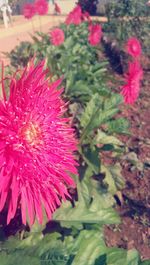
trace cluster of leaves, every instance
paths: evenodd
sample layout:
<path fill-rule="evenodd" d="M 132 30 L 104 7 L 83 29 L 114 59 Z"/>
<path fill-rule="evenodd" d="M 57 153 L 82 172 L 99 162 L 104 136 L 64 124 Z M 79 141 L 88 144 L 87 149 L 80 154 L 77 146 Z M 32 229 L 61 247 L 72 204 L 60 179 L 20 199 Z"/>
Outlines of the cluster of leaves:
<path fill-rule="evenodd" d="M 122 264 L 129 265 L 148 265 L 148 262 L 141 262 L 138 253 L 134 250 L 130 251 L 114 248 L 108 248 L 105 244 L 103 237 L 103 225 L 112 224 L 118 224 L 120 219 L 114 208 L 115 204 L 114 196 L 120 189 L 124 187 L 124 181 L 121 175 L 121 167 L 119 163 L 119 157 L 124 151 L 124 144 L 119 140 L 117 135 L 121 133 L 128 133 L 128 122 L 123 118 L 116 118 L 116 114 L 120 113 L 119 106 L 122 102 L 122 97 L 109 88 L 107 82 L 110 77 L 107 71 L 107 62 L 103 60 L 99 61 L 97 54 L 97 49 L 88 44 L 88 25 L 85 21 L 78 26 L 72 25 L 67 26 L 63 24 L 61 26 L 65 33 L 65 42 L 60 46 L 55 46 L 50 43 L 49 35 L 42 33 L 37 33 L 33 38 L 34 42 L 32 48 L 36 54 L 36 60 L 45 59 L 51 75 L 54 80 L 63 76 L 65 90 L 64 97 L 70 100 L 68 115 L 72 115 L 72 124 L 75 128 L 79 139 L 79 151 L 78 155 L 79 165 L 79 177 L 75 176 L 77 185 L 77 191 L 71 191 L 75 200 L 68 201 L 62 204 L 60 208 L 54 213 L 53 220 L 56 226 L 55 231 L 51 229 L 48 234 L 47 228 L 39 228 L 35 225 L 29 233 L 24 234 L 23 240 L 13 238 L 2 242 L 0 246 L 0 257 L 2 265 L 20 264 L 51 265 L 59 264 L 66 265 L 118 265 Z M 102 153 L 105 158 L 109 150 L 112 156 L 114 161 L 113 165 L 109 165 L 101 159 Z M 51 221 L 49 226 L 52 227 Z"/>
<path fill-rule="evenodd" d="M 58 232 L 50 233 L 43 236 L 43 234 L 34 232 L 27 235 L 25 239 L 21 241 L 12 238 L 6 243 L 1 245 L 1 265 L 9 265 L 13 264 L 18 265 L 20 264 L 25 265 L 29 264 L 36 265 L 88 265 L 118 265 L 122 264 L 127 265 L 149 265 L 149 261 L 141 261 L 138 254 L 136 250 L 126 251 L 122 249 L 112 248 L 108 248 L 105 244 L 102 234 L 101 230 L 95 227 L 95 229 L 90 229 L 90 225 L 89 227 L 82 229 L 79 233 L 76 229 L 73 234 L 66 236 L 65 234 L 62 240 L 62 234 Z"/>
<path fill-rule="evenodd" d="M 98 0 L 79 0 L 78 3 L 82 8 L 83 11 L 86 12 L 87 12 L 92 15 L 96 15 Z"/>
<path fill-rule="evenodd" d="M 77 180 L 78 196 L 78 200 L 74 202 L 74 206 L 69 202 L 63 203 L 61 207 L 56 211 L 53 217 L 54 221 L 49 223 L 44 229 L 35 224 L 30 232 L 25 232 L 22 240 L 19 240 L 19 233 L 18 238 L 13 237 L 6 241 L 1 241 L 0 248 L 1 265 L 9 265 L 22 263 L 22 265 L 33 264 L 38 265 L 79 265 L 118 265 L 122 264 L 129 265 L 149 265 L 148 261 L 142 262 L 137 251 L 133 249 L 134 250 L 127 251 L 123 249 L 115 248 L 108 248 L 105 243 L 103 237 L 103 231 L 102 226 L 105 224 L 117 224 L 121 221 L 112 206 L 113 205 L 112 196 L 107 192 L 106 187 L 102 187 L 99 182 L 91 178 L 92 172 L 90 168 L 84 167 L 84 178 L 81 182 Z"/>
<path fill-rule="evenodd" d="M 107 62 L 103 60 L 100 62 L 98 62 L 96 48 L 91 46 L 88 42 L 88 23 L 84 22 L 77 26 L 73 25 L 74 24 L 67 26 L 66 24 L 62 24 L 61 27 L 65 34 L 65 39 L 64 43 L 60 46 L 55 46 L 50 44 L 50 37 L 46 34 L 39 32 L 38 31 L 34 37 L 33 35 L 34 44 L 32 46 L 36 54 L 39 59 L 46 58 L 47 65 L 54 79 L 56 79 L 63 76 L 65 91 L 65 95 L 70 99 L 75 101 L 79 101 L 83 103 L 87 102 L 91 97 L 95 93 L 100 93 L 100 90 L 107 93 L 106 82 L 106 68 Z"/>
<path fill-rule="evenodd" d="M 18 67 L 18 66 L 22 67 L 26 66 L 29 60 L 33 57 L 34 53 L 33 49 L 32 48 L 32 44 L 30 42 L 24 41 L 26 42 L 21 42 L 21 44 L 15 47 L 11 52 L 6 54 L 7 56 L 10 60 L 11 65 L 14 67 Z"/>
<path fill-rule="evenodd" d="M 109 3 L 106 4 L 106 15 L 108 19 L 108 23 L 104 25 L 105 29 L 112 38 L 115 36 L 115 40 L 117 39 L 119 43 L 123 43 L 128 37 L 133 35 L 134 34 L 137 38 L 141 40 L 143 48 L 144 48 L 145 52 L 149 52 L 149 39 L 150 35 L 149 33 L 150 21 L 149 19 L 150 9 L 147 5 L 147 0 L 143 0 L 139 1 L 135 0 L 126 0 L 116 1 L 114 0 Z"/>

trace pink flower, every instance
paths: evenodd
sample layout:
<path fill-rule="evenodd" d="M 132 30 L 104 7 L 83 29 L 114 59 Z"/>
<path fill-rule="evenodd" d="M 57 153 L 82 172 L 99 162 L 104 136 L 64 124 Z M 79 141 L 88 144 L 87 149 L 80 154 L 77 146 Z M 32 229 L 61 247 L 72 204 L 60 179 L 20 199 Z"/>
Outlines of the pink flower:
<path fill-rule="evenodd" d="M 88 40 L 91 45 L 94 46 L 98 45 L 101 39 L 102 35 L 102 29 L 100 25 L 98 24 L 92 25 L 92 23 L 89 27 L 89 35 Z"/>
<path fill-rule="evenodd" d="M 82 22 L 82 10 L 80 6 L 81 5 L 77 5 L 68 15 L 65 22 L 67 25 L 73 24 L 78 25 Z"/>
<path fill-rule="evenodd" d="M 48 12 L 48 2 L 45 0 L 36 0 L 35 3 L 35 9 L 37 14 L 43 16 L 41 15 L 46 15 Z"/>
<path fill-rule="evenodd" d="M 59 28 L 56 28 L 50 32 L 50 39 L 52 44 L 56 46 L 57 46 L 61 45 L 64 41 L 65 37 L 64 32 L 63 30 Z"/>
<path fill-rule="evenodd" d="M 76 164 L 73 153 L 76 149 L 76 142 L 73 129 L 70 127 L 68 118 L 63 118 L 63 114 L 66 113 L 66 105 L 60 97 L 63 89 L 56 89 L 61 83 L 61 79 L 55 82 L 50 84 L 47 76 L 47 71 L 43 70 L 44 66 L 44 61 L 35 67 L 32 65 L 25 69 L 19 80 L 13 77 L 10 86 L 10 97 L 6 100 L 0 100 L 0 212 L 5 206 L 8 210 L 7 223 L 13 218 L 18 207 L 21 207 L 22 221 L 25 225 L 27 220 L 26 213 L 29 217 L 31 226 L 36 218 L 42 224 L 44 209 L 50 221 L 51 215 L 55 210 L 61 204 L 61 200 L 65 200 L 69 195 L 67 189 L 68 186 L 75 186 L 74 180 L 70 177 L 70 173 L 77 174 Z"/>
<path fill-rule="evenodd" d="M 87 20 L 90 24 L 92 21 L 92 20 L 89 13 L 88 12 L 84 12 L 82 15 L 82 20 L 85 21 Z"/>
<path fill-rule="evenodd" d="M 30 3 L 26 3 L 23 8 L 23 14 L 25 18 L 30 19 L 35 15 L 35 10 L 34 5 Z"/>
<path fill-rule="evenodd" d="M 137 38 L 131 37 L 133 38 L 129 38 L 126 45 L 126 49 L 128 53 L 129 54 L 133 57 L 137 57 L 140 56 L 142 51 L 140 42 L 139 41 Z"/>
<path fill-rule="evenodd" d="M 56 2 L 55 5 L 55 12 L 59 14 L 61 14 L 61 10 L 58 4 Z"/>
<path fill-rule="evenodd" d="M 135 102 L 139 95 L 140 89 L 140 81 L 142 80 L 143 76 L 143 71 L 138 61 L 134 61 L 129 63 L 129 67 L 128 74 L 126 76 L 126 84 L 121 87 L 121 94 L 122 94 L 124 98 L 124 102 L 128 104 L 133 104 Z"/>

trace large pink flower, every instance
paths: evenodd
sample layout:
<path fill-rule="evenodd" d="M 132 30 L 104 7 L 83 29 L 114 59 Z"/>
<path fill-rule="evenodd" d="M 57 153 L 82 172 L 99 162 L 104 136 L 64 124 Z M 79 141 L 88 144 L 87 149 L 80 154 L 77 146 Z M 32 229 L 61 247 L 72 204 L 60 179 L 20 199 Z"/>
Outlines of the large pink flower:
<path fill-rule="evenodd" d="M 48 12 L 48 2 L 45 0 L 36 0 L 35 3 L 35 9 L 37 14 L 43 16 L 41 15 L 46 15 Z"/>
<path fill-rule="evenodd" d="M 18 81 L 13 76 L 10 86 L 10 94 L 8 100 L 4 95 L 4 100 L 0 100 L 0 211 L 6 206 L 8 210 L 7 223 L 13 218 L 19 206 L 21 209 L 23 223 L 26 224 L 26 214 L 28 213 L 31 226 L 34 222 L 35 216 L 41 224 L 43 217 L 43 209 L 45 209 L 48 219 L 51 219 L 51 215 L 60 204 L 62 200 L 69 196 L 67 189 L 68 186 L 75 186 L 74 180 L 70 177 L 70 173 L 77 174 L 76 165 L 73 153 L 76 149 L 76 142 L 73 130 L 69 125 L 69 120 L 62 117 L 66 110 L 66 106 L 60 97 L 63 89 L 57 90 L 57 87 L 61 84 L 61 80 L 52 83 L 46 78 L 47 70 L 43 71 L 44 63 L 41 63 L 35 67 L 32 64 L 27 70 L 26 68 Z"/>
<path fill-rule="evenodd" d="M 124 98 L 124 102 L 128 104 L 133 104 L 135 102 L 139 95 L 140 89 L 140 81 L 142 80 L 143 76 L 143 72 L 141 67 L 138 61 L 134 61 L 129 63 L 129 67 L 128 74 L 126 76 L 126 81 L 125 79 L 126 84 L 121 87 L 121 94 L 122 94 Z"/>
<path fill-rule="evenodd" d="M 90 45 L 94 46 L 98 45 L 101 39 L 102 35 L 102 29 L 100 25 L 98 24 L 90 24 L 89 29 L 89 33 L 88 40 L 90 44 Z"/>
<path fill-rule="evenodd" d="M 126 50 L 128 53 L 129 54 L 133 57 L 137 57 L 141 55 L 141 50 L 142 52 L 141 45 L 138 39 L 134 37 L 131 38 L 129 38 L 126 45 Z"/>
<path fill-rule="evenodd" d="M 57 46 L 61 45 L 64 41 L 65 37 L 64 32 L 63 30 L 59 28 L 56 28 L 50 32 L 50 39 L 52 44 L 56 46 Z"/>
<path fill-rule="evenodd" d="M 81 5 L 77 5 L 68 15 L 65 22 L 67 25 L 73 24 L 78 25 L 82 22 L 82 10 L 80 6 Z"/>
<path fill-rule="evenodd" d="M 30 19 L 35 15 L 35 10 L 34 5 L 30 3 L 26 3 L 23 8 L 23 14 L 25 18 Z"/>

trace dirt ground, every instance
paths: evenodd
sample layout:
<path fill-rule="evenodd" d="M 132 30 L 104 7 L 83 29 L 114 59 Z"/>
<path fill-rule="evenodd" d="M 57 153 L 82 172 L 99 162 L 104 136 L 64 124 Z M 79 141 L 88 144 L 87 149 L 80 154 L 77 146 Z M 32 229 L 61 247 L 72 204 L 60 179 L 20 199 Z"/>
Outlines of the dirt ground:
<path fill-rule="evenodd" d="M 6 57 L 4 53 L 9 52 L 17 46 L 22 41 L 32 41 L 31 35 L 33 35 L 34 31 L 38 31 L 41 30 L 44 32 L 49 32 L 50 28 L 51 28 L 58 25 L 63 21 L 65 20 L 65 16 L 60 16 L 49 15 L 45 16 L 40 17 L 36 16 L 31 20 L 27 20 L 22 16 L 14 16 L 13 18 L 13 22 L 12 26 L 10 25 L 9 24 L 9 28 L 5 29 L 2 23 L 0 26 L 0 60 L 3 60 L 5 63 L 5 65 L 9 63 L 9 61 Z"/>
<path fill-rule="evenodd" d="M 126 181 L 126 186 L 117 200 L 118 204 L 117 209 L 122 219 L 122 224 L 118 226 L 109 226 L 105 228 L 106 241 L 108 246 L 114 246 L 123 247 L 128 249 L 135 248 L 140 252 L 142 259 L 150 259 L 150 136 L 150 99 L 149 95 L 150 91 L 150 61 L 143 57 L 142 62 L 144 70 L 144 76 L 140 96 L 136 103 L 132 106 L 127 106 L 123 107 L 123 115 L 129 120 L 131 136 L 122 136 L 121 139 L 129 149 L 124 161 L 122 161 L 123 175 Z"/>

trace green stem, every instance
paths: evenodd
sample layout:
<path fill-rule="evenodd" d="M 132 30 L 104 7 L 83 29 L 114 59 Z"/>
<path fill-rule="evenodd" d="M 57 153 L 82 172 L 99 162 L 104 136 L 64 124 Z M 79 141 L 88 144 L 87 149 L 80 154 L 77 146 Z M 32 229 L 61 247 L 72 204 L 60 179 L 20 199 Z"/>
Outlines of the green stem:
<path fill-rule="evenodd" d="M 4 85 L 4 64 L 2 60 L 1 73 L 1 79 L 0 94 L 0 98 L 2 98 L 5 102 L 6 100 L 6 95 Z"/>
<path fill-rule="evenodd" d="M 40 31 L 42 32 L 42 25 L 41 16 L 38 16 L 39 20 Z"/>

